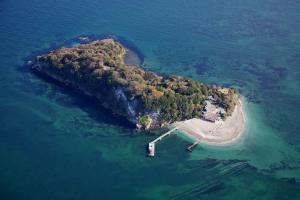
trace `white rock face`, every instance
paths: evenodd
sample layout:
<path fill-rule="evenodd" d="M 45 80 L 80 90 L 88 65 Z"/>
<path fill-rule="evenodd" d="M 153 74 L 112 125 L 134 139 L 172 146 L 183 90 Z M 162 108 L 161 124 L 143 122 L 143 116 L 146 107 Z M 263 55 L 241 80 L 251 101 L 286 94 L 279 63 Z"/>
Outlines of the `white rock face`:
<path fill-rule="evenodd" d="M 129 120 L 134 123 L 138 122 L 137 121 L 136 108 L 137 102 L 136 100 L 130 101 L 129 101 L 124 93 L 125 92 L 121 89 L 123 88 L 116 88 L 115 90 L 115 94 L 118 100 L 122 100 L 121 101 L 128 106 L 126 106 L 127 112 L 127 113 L 129 116 Z"/>

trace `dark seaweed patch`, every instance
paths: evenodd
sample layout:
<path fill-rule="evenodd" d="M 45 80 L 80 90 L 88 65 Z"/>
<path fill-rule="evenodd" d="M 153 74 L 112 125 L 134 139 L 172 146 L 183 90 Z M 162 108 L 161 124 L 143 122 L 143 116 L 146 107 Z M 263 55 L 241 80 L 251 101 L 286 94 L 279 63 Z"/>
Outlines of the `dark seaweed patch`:
<path fill-rule="evenodd" d="M 220 182 L 218 182 L 214 184 L 204 190 L 201 191 L 201 194 L 208 194 L 214 192 L 216 192 L 224 188 L 224 183 Z"/>
<path fill-rule="evenodd" d="M 201 161 L 200 160 L 201 167 L 206 169 L 210 169 L 216 167 L 220 162 L 218 160 L 214 159 L 206 159 Z"/>
<path fill-rule="evenodd" d="M 257 75 L 258 78 L 262 87 L 268 89 L 277 89 L 279 86 L 280 81 L 282 81 L 287 75 L 287 69 L 286 69 L 282 67 L 275 67 L 269 63 L 265 65 L 266 67 L 260 71 L 259 72 Z"/>
<path fill-rule="evenodd" d="M 199 62 L 198 62 L 193 66 L 196 70 L 196 72 L 197 74 L 202 75 L 214 69 L 216 65 L 214 61 L 211 58 L 207 57 L 202 57 Z"/>
<path fill-rule="evenodd" d="M 233 160 L 222 160 L 210 159 L 208 158 L 203 160 L 197 161 L 190 161 L 186 164 L 188 169 L 194 171 L 196 170 L 200 172 L 209 170 L 209 173 L 214 175 L 205 176 L 205 174 L 200 175 L 202 180 L 201 184 L 198 184 L 186 190 L 174 195 L 171 199 L 185 199 L 183 200 L 192 199 L 196 199 L 203 195 L 212 194 L 219 191 L 223 190 L 226 186 L 224 180 L 232 177 L 237 176 L 250 171 L 256 171 L 256 168 L 252 166 L 245 160 L 231 159 Z M 198 183 L 196 179 L 196 183 Z M 194 178 L 197 179 L 197 177 Z"/>
<path fill-rule="evenodd" d="M 242 93 L 247 98 L 249 102 L 256 103 L 261 103 L 262 99 L 263 99 L 262 92 L 268 92 L 275 91 L 281 89 L 281 82 L 287 77 L 288 73 L 287 68 L 280 66 L 275 66 L 270 59 L 266 61 L 259 63 L 249 62 L 243 63 L 240 61 L 235 62 L 234 66 L 244 78 L 242 78 L 235 80 L 235 84 L 242 88 L 247 87 L 247 83 L 251 83 L 253 80 L 257 80 L 259 90 L 257 89 L 243 90 Z"/>
<path fill-rule="evenodd" d="M 259 98 L 258 91 L 250 90 L 252 91 L 248 91 L 250 92 L 243 94 L 245 93 L 242 93 L 247 99 L 249 102 L 258 104 L 261 103 L 260 96 Z"/>
<path fill-rule="evenodd" d="M 186 199 L 194 199 L 199 196 L 211 193 L 222 190 L 224 187 L 224 183 L 220 181 L 216 180 L 212 181 L 210 181 L 207 183 L 202 185 L 198 185 L 177 195 L 174 195 L 172 199 Z"/>
<path fill-rule="evenodd" d="M 270 19 L 263 16 L 252 10 L 246 10 L 243 14 L 237 13 L 232 13 L 221 16 L 213 17 L 206 19 L 206 23 L 202 23 L 195 31 L 196 34 L 200 34 L 206 37 L 216 40 L 232 40 L 246 38 L 254 38 L 256 37 L 267 38 L 286 37 L 288 33 L 280 26 L 282 22 L 278 20 Z"/>
<path fill-rule="evenodd" d="M 294 178 L 283 178 L 280 180 L 282 180 L 288 183 L 292 184 L 296 184 L 296 179 Z"/>

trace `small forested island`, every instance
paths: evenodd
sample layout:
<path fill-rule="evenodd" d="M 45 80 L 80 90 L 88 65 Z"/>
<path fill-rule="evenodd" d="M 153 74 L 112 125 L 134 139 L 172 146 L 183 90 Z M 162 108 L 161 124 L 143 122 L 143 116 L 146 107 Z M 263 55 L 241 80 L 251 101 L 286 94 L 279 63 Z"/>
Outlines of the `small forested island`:
<path fill-rule="evenodd" d="M 178 121 L 194 118 L 202 118 L 205 110 L 206 100 L 213 100 L 214 104 L 224 108 L 225 112 L 220 113 L 222 118 L 225 118 L 231 114 L 238 99 L 238 94 L 236 90 L 229 88 L 222 88 L 201 83 L 188 78 L 177 76 L 161 76 L 150 71 L 146 71 L 137 66 L 129 65 L 124 62 L 124 57 L 126 53 L 126 49 L 119 43 L 111 39 L 104 39 L 70 48 L 61 48 L 37 57 L 32 69 L 51 77 L 70 86 L 78 89 L 90 96 L 97 98 L 105 108 L 109 109 L 116 113 L 125 117 L 131 122 L 137 124 L 137 127 L 147 129 L 160 127 Z"/>
<path fill-rule="evenodd" d="M 87 95 L 97 99 L 102 106 L 121 116 L 125 117 L 128 121 L 136 125 L 137 129 L 153 129 L 184 121 L 191 119 L 200 119 L 209 122 L 223 121 L 232 114 L 239 101 L 239 95 L 236 89 L 219 87 L 212 85 L 204 84 L 188 78 L 172 75 L 159 75 L 153 72 L 145 70 L 137 66 L 126 63 L 124 60 L 127 50 L 124 46 L 114 39 L 103 39 L 94 41 L 84 44 L 80 44 L 74 47 L 57 49 L 36 57 L 30 66 L 34 71 L 56 80 L 80 91 Z M 185 126 L 185 131 L 189 132 Z"/>

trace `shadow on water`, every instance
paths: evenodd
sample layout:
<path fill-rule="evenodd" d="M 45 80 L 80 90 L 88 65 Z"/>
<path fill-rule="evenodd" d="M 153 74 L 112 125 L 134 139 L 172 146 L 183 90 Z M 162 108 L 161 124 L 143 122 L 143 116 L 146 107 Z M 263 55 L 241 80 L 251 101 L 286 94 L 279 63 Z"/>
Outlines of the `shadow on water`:
<path fill-rule="evenodd" d="M 33 72 L 36 76 L 41 78 L 47 82 L 48 83 L 55 85 L 59 87 L 51 88 L 55 94 L 59 93 L 66 94 L 69 98 L 61 100 L 59 99 L 55 101 L 61 105 L 68 107 L 77 107 L 88 113 L 89 117 L 97 121 L 100 121 L 104 123 L 109 124 L 120 126 L 124 128 L 132 129 L 136 127 L 135 126 L 127 120 L 125 118 L 113 113 L 109 110 L 105 108 L 96 100 L 92 97 L 90 97 L 84 94 L 80 91 L 74 88 L 71 88 L 60 82 L 47 76 L 43 75 L 39 73 Z"/>
<path fill-rule="evenodd" d="M 216 63 L 211 59 L 208 57 L 203 57 L 200 59 L 201 60 L 192 66 L 195 68 L 197 74 L 199 75 L 203 75 L 212 70 L 216 67 Z"/>

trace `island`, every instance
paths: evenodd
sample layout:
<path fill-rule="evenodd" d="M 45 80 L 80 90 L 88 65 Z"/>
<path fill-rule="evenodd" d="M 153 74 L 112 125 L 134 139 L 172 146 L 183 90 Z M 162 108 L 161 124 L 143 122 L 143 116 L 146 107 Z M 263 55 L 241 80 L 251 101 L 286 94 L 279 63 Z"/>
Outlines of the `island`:
<path fill-rule="evenodd" d="M 243 131 L 245 121 L 240 96 L 237 90 L 233 88 L 227 88 L 201 83 L 192 79 L 173 75 L 162 75 L 143 69 L 139 66 L 125 62 L 128 50 L 120 43 L 114 39 L 103 39 L 89 42 L 72 47 L 63 47 L 38 56 L 30 64 L 32 70 L 41 75 L 46 76 L 97 100 L 102 106 L 116 114 L 125 118 L 140 130 L 148 130 L 157 129 L 163 127 L 176 127 L 180 130 L 201 141 L 211 144 L 222 144 L 229 143 L 237 139 Z"/>

